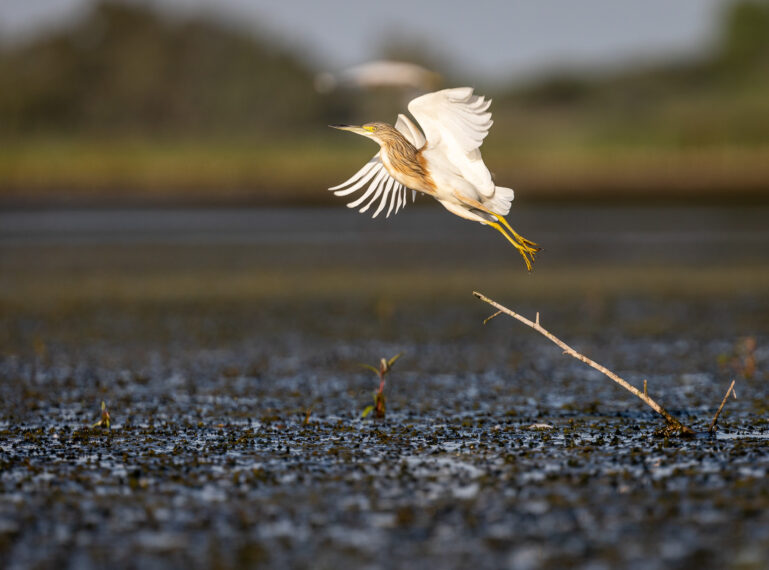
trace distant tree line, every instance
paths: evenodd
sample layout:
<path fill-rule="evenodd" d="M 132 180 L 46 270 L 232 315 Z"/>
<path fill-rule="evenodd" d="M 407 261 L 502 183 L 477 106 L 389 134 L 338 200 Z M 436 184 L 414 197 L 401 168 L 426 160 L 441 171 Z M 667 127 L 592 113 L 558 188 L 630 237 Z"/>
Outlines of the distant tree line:
<path fill-rule="evenodd" d="M 313 90 L 313 72 L 291 53 L 262 41 L 252 34 L 209 19 L 170 20 L 144 6 L 111 1 L 96 4 L 84 18 L 65 29 L 56 30 L 20 46 L 7 47 L 0 55 L 0 132 L 137 132 L 210 133 L 240 131 L 291 132 L 323 114 L 323 103 Z"/>
<path fill-rule="evenodd" d="M 208 18 L 172 19 L 145 6 L 110 0 L 95 4 L 81 19 L 64 28 L 48 32 L 24 44 L 0 46 L 0 136 L 36 133 L 218 135 L 295 136 L 313 125 L 320 129 L 328 122 L 360 117 L 363 104 L 349 93 L 318 94 L 313 87 L 315 70 L 293 53 L 248 31 Z M 688 90 L 717 89 L 736 80 L 769 91 L 766 81 L 752 81 L 769 68 L 769 1 L 749 0 L 728 6 L 716 51 L 703 61 L 639 73 L 632 71 L 601 79 L 560 75 L 523 87 L 514 84 L 496 94 L 495 110 L 504 121 L 504 109 L 520 109 L 530 105 L 552 105 L 608 109 L 607 101 L 624 97 L 629 107 L 649 99 L 647 95 L 680 96 Z M 378 99 L 367 95 L 366 116 L 372 113 L 371 102 Z"/>

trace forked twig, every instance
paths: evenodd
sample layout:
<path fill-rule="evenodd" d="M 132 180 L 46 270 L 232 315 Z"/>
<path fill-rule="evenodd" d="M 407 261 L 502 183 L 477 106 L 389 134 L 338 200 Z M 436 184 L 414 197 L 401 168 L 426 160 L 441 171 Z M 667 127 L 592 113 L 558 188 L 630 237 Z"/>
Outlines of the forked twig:
<path fill-rule="evenodd" d="M 721 403 L 713 418 L 708 431 L 712 435 L 716 433 L 718 419 L 726 403 L 730 393 L 734 396 L 735 400 L 737 398 L 736 393 L 734 390 L 735 380 L 732 380 L 731 384 L 727 390 Z"/>
<path fill-rule="evenodd" d="M 535 321 L 530 320 L 476 291 L 472 293 L 478 298 L 540 333 L 562 349 L 565 353 L 587 364 L 600 372 L 639 398 L 667 421 L 667 427 L 666 432 L 677 432 L 683 435 L 694 435 L 695 431 L 684 425 L 644 392 L 640 391 L 610 370 L 578 352 L 541 326 L 538 313 Z"/>
<path fill-rule="evenodd" d="M 502 314 L 502 311 L 497 311 L 497 312 L 486 318 L 483 322 L 484 325 L 499 315 Z"/>

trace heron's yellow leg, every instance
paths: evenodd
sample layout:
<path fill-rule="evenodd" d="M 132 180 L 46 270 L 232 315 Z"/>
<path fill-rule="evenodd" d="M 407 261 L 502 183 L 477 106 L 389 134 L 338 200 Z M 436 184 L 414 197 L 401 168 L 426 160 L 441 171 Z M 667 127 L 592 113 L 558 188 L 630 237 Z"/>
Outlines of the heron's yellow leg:
<path fill-rule="evenodd" d="M 477 209 L 485 213 L 503 223 L 505 227 L 509 230 L 513 237 L 506 232 L 499 223 L 489 221 L 485 222 L 499 231 L 516 247 L 526 261 L 527 267 L 531 270 L 531 261 L 533 261 L 535 255 L 540 249 L 537 244 L 519 235 L 509 224 L 503 216 L 495 213 L 476 200 L 467 197 L 458 192 L 454 192 L 454 196 L 463 204 L 473 209 Z"/>
<path fill-rule="evenodd" d="M 529 271 L 531 271 L 532 267 L 533 254 L 526 248 L 507 233 L 499 223 L 489 221 L 485 223 L 500 232 L 519 252 L 522 256 Z M 531 261 L 527 254 L 532 257 Z"/>
<path fill-rule="evenodd" d="M 537 252 L 541 250 L 536 243 L 532 241 L 527 239 L 520 235 L 510 226 L 505 217 L 497 214 L 492 214 L 501 222 L 502 222 L 516 240 L 518 240 L 521 245 L 523 245 L 532 256 Z"/>

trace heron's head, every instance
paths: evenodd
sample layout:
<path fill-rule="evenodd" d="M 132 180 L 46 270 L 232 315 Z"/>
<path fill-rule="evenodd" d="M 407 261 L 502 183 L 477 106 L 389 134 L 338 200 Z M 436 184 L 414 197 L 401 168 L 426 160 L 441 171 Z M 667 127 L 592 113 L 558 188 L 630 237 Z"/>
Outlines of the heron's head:
<path fill-rule="evenodd" d="M 396 129 L 387 123 L 379 122 L 370 122 L 361 126 L 347 125 L 330 125 L 330 127 L 355 133 L 372 139 L 379 143 L 380 145 L 386 143 L 389 138 L 395 135 L 399 135 Z"/>

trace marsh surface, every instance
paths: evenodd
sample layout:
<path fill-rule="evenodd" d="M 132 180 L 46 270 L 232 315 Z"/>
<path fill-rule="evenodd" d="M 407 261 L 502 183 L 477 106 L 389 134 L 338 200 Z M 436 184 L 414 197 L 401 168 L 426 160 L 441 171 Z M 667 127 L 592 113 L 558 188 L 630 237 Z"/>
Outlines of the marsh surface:
<path fill-rule="evenodd" d="M 127 211 L 7 212 L 0 214 L 0 563 L 6 568 L 194 567 L 355 568 L 764 568 L 769 555 L 769 342 L 769 210 L 760 208 L 522 209 L 511 220 L 515 228 L 546 246 L 532 275 L 497 234 L 431 209 L 407 210 L 389 223 L 374 223 L 345 211 Z M 717 437 L 679 440 L 656 437 L 661 422 L 638 401 L 517 322 L 503 317 L 481 324 L 492 311 L 469 294 L 477 288 L 525 315 L 540 311 L 544 326 L 639 387 L 648 378 L 650 393 L 683 421 L 704 431 L 732 378 L 737 379 L 737 399 L 727 402 Z M 378 380 L 358 364 L 403 352 L 388 382 L 386 420 L 359 419 Z M 91 429 L 104 399 L 112 416 L 112 430 Z"/>

